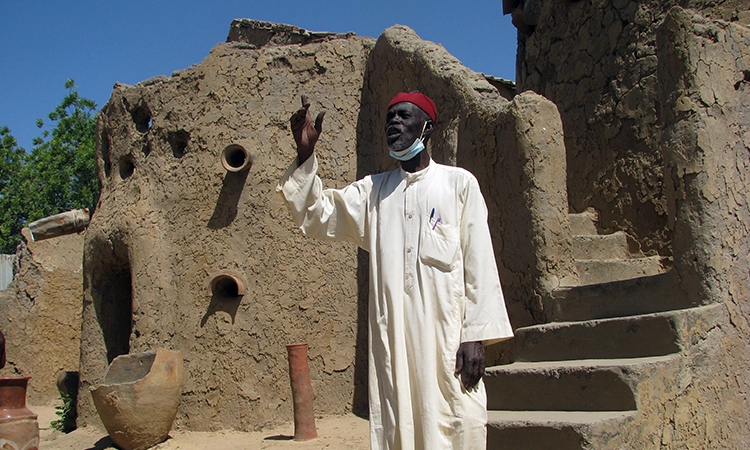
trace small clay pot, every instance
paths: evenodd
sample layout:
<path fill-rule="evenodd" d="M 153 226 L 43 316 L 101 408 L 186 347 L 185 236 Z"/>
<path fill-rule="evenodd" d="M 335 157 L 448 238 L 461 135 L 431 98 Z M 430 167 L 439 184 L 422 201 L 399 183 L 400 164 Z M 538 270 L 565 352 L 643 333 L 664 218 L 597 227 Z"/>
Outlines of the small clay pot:
<path fill-rule="evenodd" d="M 108 369 L 103 383 L 91 391 L 97 411 L 113 442 L 122 450 L 144 450 L 165 440 L 171 428 L 179 406 L 184 382 L 184 371 L 182 354 L 178 351 L 170 351 L 158 348 L 155 352 L 150 352 L 120 356 L 114 359 Z"/>
<path fill-rule="evenodd" d="M 0 377 L 0 448 L 31 450 L 39 450 L 39 429 L 36 415 L 26 407 L 26 393 L 29 377 Z"/>

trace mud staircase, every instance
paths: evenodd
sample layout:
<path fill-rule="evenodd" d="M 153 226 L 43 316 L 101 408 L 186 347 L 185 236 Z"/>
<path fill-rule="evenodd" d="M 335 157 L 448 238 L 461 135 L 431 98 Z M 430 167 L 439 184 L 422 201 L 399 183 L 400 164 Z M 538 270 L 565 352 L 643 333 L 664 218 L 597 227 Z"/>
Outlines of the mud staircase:
<path fill-rule="evenodd" d="M 517 329 L 514 341 L 515 363 L 488 368 L 485 375 L 488 403 L 488 449 L 544 450 L 549 449 L 563 450 L 600 448 L 628 422 L 643 420 L 643 411 L 639 411 L 639 386 L 656 372 L 679 362 L 682 337 L 680 333 L 681 310 L 691 307 L 677 289 L 673 275 L 660 257 L 645 257 L 633 248 L 624 232 L 597 236 L 594 216 L 590 213 L 571 215 L 571 226 L 574 236 L 574 256 L 580 277 L 579 285 L 560 287 L 553 292 L 551 303 L 544 305 L 552 322 Z"/>

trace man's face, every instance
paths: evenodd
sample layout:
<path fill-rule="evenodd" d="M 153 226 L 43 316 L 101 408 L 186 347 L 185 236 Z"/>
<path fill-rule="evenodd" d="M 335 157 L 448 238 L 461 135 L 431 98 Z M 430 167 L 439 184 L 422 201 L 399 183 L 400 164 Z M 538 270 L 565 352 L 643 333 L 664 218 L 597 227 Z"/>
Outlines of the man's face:
<path fill-rule="evenodd" d="M 414 141 L 420 137 L 425 123 L 429 118 L 423 110 L 414 104 L 409 102 L 400 102 L 390 107 L 387 112 L 385 129 L 388 147 L 392 151 L 401 151 L 409 147 Z"/>

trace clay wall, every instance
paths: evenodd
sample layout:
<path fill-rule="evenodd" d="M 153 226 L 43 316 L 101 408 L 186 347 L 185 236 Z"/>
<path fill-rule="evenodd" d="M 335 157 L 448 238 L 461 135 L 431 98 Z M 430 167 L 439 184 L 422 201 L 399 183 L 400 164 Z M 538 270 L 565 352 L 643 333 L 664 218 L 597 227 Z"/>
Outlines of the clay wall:
<path fill-rule="evenodd" d="M 216 46 L 203 62 L 167 77 L 157 77 L 134 86 L 116 85 L 109 102 L 103 107 L 98 125 L 98 169 L 103 192 L 86 236 L 81 376 L 82 393 L 102 379 L 108 363 L 118 355 L 163 347 L 183 352 L 187 379 L 176 426 L 196 430 L 236 429 L 247 430 L 292 419 L 292 408 L 285 343 L 308 342 L 316 414 L 343 413 L 367 400 L 364 383 L 355 391 L 354 359 L 358 329 L 357 258 L 352 245 L 308 240 L 294 226 L 281 196 L 275 192 L 276 184 L 296 155 L 287 119 L 300 105 L 300 94 L 308 95 L 314 111 L 327 110 L 324 136 L 317 148 L 321 158 L 320 174 L 326 185 L 340 187 L 356 179 L 355 131 L 364 64 L 373 40 L 351 36 L 313 36 L 295 28 L 302 40 L 292 45 L 271 44 L 260 48 L 235 30 L 236 39 Z M 226 172 L 219 159 L 223 149 L 237 143 L 251 153 L 252 165 L 248 172 Z M 229 287 L 212 294 L 208 286 L 217 273 L 236 277 L 245 288 L 241 297 Z M 89 395 L 80 396 L 80 424 L 99 424 Z M 235 21 L 233 29 L 249 24 Z"/>
<path fill-rule="evenodd" d="M 548 98 L 558 106 L 564 124 L 568 169 L 568 192 L 571 212 L 581 212 L 592 206 L 599 212 L 599 226 L 603 234 L 623 229 L 636 238 L 647 253 L 671 254 L 671 230 L 668 224 L 667 195 L 665 191 L 659 120 L 660 102 L 657 74 L 656 29 L 669 9 L 676 1 L 587 0 L 574 2 L 551 2 L 529 0 L 513 3 L 525 13 L 525 20 L 534 25 L 520 26 L 517 60 L 517 91 L 532 90 Z M 746 0 L 712 2 L 696 0 L 681 2 L 704 11 L 706 15 L 750 24 L 750 3 Z"/>
<path fill-rule="evenodd" d="M 750 305 L 746 289 L 750 280 L 748 270 L 750 243 L 750 207 L 747 185 L 750 174 L 750 29 L 722 21 L 713 21 L 679 8 L 673 8 L 659 30 L 659 80 L 664 89 L 662 96 L 663 152 L 666 157 L 670 216 L 674 218 L 674 242 L 675 266 L 681 275 L 682 288 L 695 298 L 696 302 L 709 303 L 728 300 L 745 310 L 745 318 L 750 319 Z"/>
<path fill-rule="evenodd" d="M 0 327 L 6 338 L 7 365 L 0 372 L 0 376 L 31 376 L 28 391 L 29 404 L 44 405 L 58 401 L 57 376 L 60 371 L 78 371 L 80 350 L 82 291 L 82 262 L 83 234 L 72 234 L 41 241 L 31 241 L 29 229 L 23 229 L 24 240 L 17 249 L 14 279 L 5 290 L 0 291 Z"/>
<path fill-rule="evenodd" d="M 750 442 L 750 369 L 750 297 L 750 197 L 748 187 L 750 170 L 750 2 L 733 2 L 740 7 L 739 22 L 726 22 L 706 19 L 697 14 L 676 8 L 670 11 L 657 35 L 660 83 L 664 86 L 662 123 L 664 127 L 663 143 L 667 169 L 670 216 L 675 218 L 674 245 L 675 267 L 680 274 L 681 289 L 704 303 L 719 303 L 722 318 L 704 326 L 704 333 L 694 341 L 696 347 L 689 359 L 695 383 L 686 389 L 690 396 L 689 408 L 679 406 L 676 401 L 664 404 L 677 420 L 665 425 L 674 428 L 673 448 L 708 447 L 740 448 Z M 689 424 L 687 417 L 705 417 L 705 427 Z"/>
<path fill-rule="evenodd" d="M 308 341 L 317 414 L 366 410 L 367 356 L 367 255 L 346 244 L 311 241 L 294 228 L 282 199 L 274 190 L 277 182 L 294 157 L 294 146 L 287 119 L 298 108 L 301 93 L 311 99 L 313 112 L 325 110 L 324 133 L 317 147 L 324 186 L 340 187 L 367 174 L 396 167 L 386 155 L 382 131 L 387 103 L 397 91 L 419 88 L 435 99 L 441 113 L 429 148 L 436 161 L 464 166 L 475 173 L 485 193 L 508 307 L 516 327 L 542 318 L 541 299 L 552 278 L 571 272 L 561 121 L 553 104 L 532 93 L 509 102 L 481 75 L 468 70 L 438 45 L 423 41 L 406 27 L 392 27 L 377 42 L 353 36 L 323 36 L 302 30 L 246 21 L 233 24 L 229 43 L 217 45 L 203 62 L 169 77 L 158 77 L 134 86 L 117 85 L 101 113 L 98 128 L 98 164 L 103 190 L 86 237 L 81 376 L 83 392 L 102 378 L 107 365 L 117 355 L 167 347 L 184 352 L 187 379 L 176 426 L 196 430 L 227 428 L 248 430 L 292 417 L 284 344 Z M 218 157 L 227 146 L 236 144 L 250 151 L 253 162 L 249 172 L 231 173 L 224 171 Z M 246 288 L 243 296 L 212 294 L 207 289 L 216 273 L 234 277 Z M 80 396 L 80 424 L 98 424 L 89 396 Z M 494 360 L 509 359 L 508 349 L 494 349 Z M 544 128 L 531 131 L 533 123 L 546 123 Z"/>

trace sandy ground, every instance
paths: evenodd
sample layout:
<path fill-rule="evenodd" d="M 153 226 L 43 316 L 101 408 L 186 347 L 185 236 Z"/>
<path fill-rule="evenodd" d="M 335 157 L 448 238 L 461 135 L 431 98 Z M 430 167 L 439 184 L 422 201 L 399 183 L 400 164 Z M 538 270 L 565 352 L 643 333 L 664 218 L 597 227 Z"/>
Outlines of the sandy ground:
<path fill-rule="evenodd" d="M 173 430 L 166 441 L 153 447 L 154 450 L 253 450 L 257 449 L 282 450 L 348 450 L 369 449 L 369 425 L 367 420 L 350 414 L 343 416 L 325 416 L 316 418 L 317 438 L 309 441 L 297 442 L 292 440 L 294 429 L 293 422 L 278 427 L 257 432 L 248 433 L 233 431 L 207 432 L 189 432 Z M 29 409 L 37 414 L 40 428 L 40 448 L 44 450 L 93 450 L 116 449 L 105 432 L 95 429 L 82 428 L 66 434 L 50 429 L 50 422 L 57 419 L 54 407 L 28 405 Z"/>

